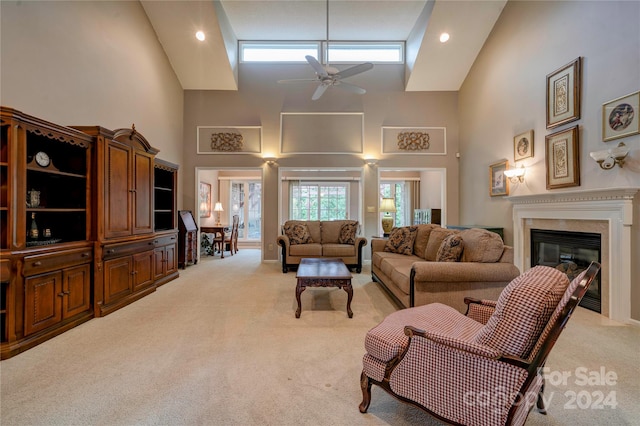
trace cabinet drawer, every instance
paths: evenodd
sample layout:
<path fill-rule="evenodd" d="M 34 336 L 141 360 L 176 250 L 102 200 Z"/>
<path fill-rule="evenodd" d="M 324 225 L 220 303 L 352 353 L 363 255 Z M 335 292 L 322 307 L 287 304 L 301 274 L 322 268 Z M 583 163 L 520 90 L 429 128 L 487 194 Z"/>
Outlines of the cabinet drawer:
<path fill-rule="evenodd" d="M 90 248 L 79 248 L 55 253 L 27 256 L 24 259 L 24 276 L 29 276 L 77 265 L 90 262 L 93 256 L 93 250 Z"/>
<path fill-rule="evenodd" d="M 177 235 L 171 235 L 167 236 L 159 237 L 154 240 L 156 248 L 157 247 L 159 247 L 175 243 L 177 242 Z"/>
<path fill-rule="evenodd" d="M 153 239 L 144 240 L 132 243 L 116 244 L 108 245 L 104 246 L 103 254 L 104 260 L 122 256 L 134 254 L 149 250 L 154 248 L 155 244 Z"/>

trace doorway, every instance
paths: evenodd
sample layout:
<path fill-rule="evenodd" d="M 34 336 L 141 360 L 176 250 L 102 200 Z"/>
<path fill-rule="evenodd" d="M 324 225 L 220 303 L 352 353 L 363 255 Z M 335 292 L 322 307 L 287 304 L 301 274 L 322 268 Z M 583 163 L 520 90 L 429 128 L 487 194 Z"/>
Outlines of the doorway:
<path fill-rule="evenodd" d="M 263 177 L 261 168 L 218 168 L 196 167 L 196 178 L 195 199 L 199 201 L 195 204 L 200 205 L 198 189 L 202 182 L 211 188 L 210 204 L 209 208 L 210 214 L 199 214 L 197 220 L 198 227 L 214 226 L 219 221 L 222 226 L 230 226 L 234 215 L 239 215 L 238 244 L 239 248 L 261 248 L 263 231 L 262 215 L 263 209 Z M 215 207 L 218 203 L 222 210 L 217 212 Z"/>

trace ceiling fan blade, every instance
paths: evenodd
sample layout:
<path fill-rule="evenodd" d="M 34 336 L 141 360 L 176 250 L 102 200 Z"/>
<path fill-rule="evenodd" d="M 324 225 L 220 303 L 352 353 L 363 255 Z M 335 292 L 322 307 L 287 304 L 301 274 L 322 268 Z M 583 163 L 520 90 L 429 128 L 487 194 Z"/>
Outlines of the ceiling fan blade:
<path fill-rule="evenodd" d="M 304 56 L 308 62 L 319 76 L 326 77 L 329 75 L 325 69 L 317 60 L 317 59 L 312 56 L 308 55 Z"/>
<path fill-rule="evenodd" d="M 322 84 L 318 86 L 318 87 L 315 91 L 312 97 L 312 100 L 316 100 L 320 98 L 329 86 L 330 85 L 324 84 Z"/>
<path fill-rule="evenodd" d="M 366 90 L 358 86 L 349 83 L 341 82 L 337 82 L 334 86 L 341 89 L 354 93 L 359 94 L 365 94 Z"/>
<path fill-rule="evenodd" d="M 279 80 L 276 82 L 280 84 L 287 83 L 310 83 L 312 82 L 317 83 L 318 81 L 317 77 L 312 79 L 310 78 L 308 79 L 287 79 Z"/>
<path fill-rule="evenodd" d="M 339 72 L 337 76 L 339 76 L 339 78 L 345 78 L 364 72 L 369 70 L 373 68 L 373 64 L 368 62 L 367 63 L 363 63 L 346 69 Z"/>

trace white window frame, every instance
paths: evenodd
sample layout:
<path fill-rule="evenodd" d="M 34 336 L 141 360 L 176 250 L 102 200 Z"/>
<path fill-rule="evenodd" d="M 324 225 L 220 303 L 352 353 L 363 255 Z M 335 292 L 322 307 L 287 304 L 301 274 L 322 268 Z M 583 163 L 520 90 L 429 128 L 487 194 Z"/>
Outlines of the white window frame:
<path fill-rule="evenodd" d="M 341 187 L 345 189 L 345 204 L 344 208 L 346 216 L 341 218 L 335 217 L 327 220 L 336 220 L 348 219 L 350 216 L 350 185 L 348 182 L 332 181 L 298 181 L 300 182 L 290 184 L 289 195 L 289 212 L 290 219 L 299 220 L 295 215 L 297 211 L 294 206 L 294 192 L 296 187 L 303 186 L 318 186 L 318 201 L 317 220 L 326 220 L 328 219 L 322 219 L 322 200 L 320 188 L 323 187 Z"/>
<path fill-rule="evenodd" d="M 370 62 L 376 64 L 405 64 L 405 43 L 401 41 L 389 41 L 381 42 L 369 41 L 329 42 L 328 47 L 326 42 L 312 41 L 300 42 L 284 41 L 239 41 L 239 63 L 306 63 L 305 55 L 311 55 L 323 63 L 340 64 L 355 64 L 363 62 Z M 382 51 L 396 52 L 395 58 L 384 59 L 380 57 L 367 56 L 365 52 L 373 52 L 377 50 Z M 250 50 L 264 51 L 264 55 L 259 58 L 247 59 L 245 52 Z M 344 58 L 331 57 L 331 51 L 340 52 L 347 52 Z M 291 55 L 279 56 L 290 51 Z"/>

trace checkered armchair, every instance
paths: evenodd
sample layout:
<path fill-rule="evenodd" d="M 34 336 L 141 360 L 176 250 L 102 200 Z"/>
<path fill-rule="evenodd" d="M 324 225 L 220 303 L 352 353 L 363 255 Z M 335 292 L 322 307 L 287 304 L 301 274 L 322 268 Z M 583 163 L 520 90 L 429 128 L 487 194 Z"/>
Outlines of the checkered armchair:
<path fill-rule="evenodd" d="M 446 305 L 437 303 L 401 310 L 391 314 L 366 334 L 361 382 L 363 400 L 359 407 L 363 413 L 369 409 L 371 398 L 371 388 L 374 383 L 402 401 L 416 406 L 447 423 L 469 425 L 523 425 L 534 404 L 544 413 L 542 396 L 544 381 L 541 372 L 548 355 L 572 313 L 600 269 L 600 265 L 594 262 L 570 283 L 565 274 L 551 267 L 536 266 L 513 280 L 502 292 L 497 301 L 464 299 L 468 307 L 466 316 Z"/>

